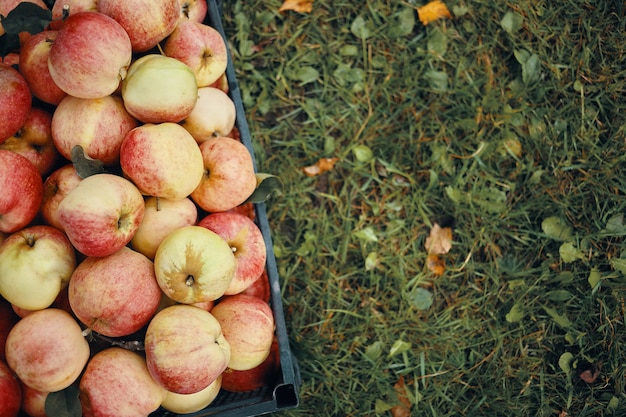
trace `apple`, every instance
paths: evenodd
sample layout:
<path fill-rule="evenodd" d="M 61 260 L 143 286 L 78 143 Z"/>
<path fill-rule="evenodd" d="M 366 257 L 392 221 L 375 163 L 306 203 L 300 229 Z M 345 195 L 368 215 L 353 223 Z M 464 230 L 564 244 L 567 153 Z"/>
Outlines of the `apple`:
<path fill-rule="evenodd" d="M 264 270 L 267 255 L 265 242 L 260 229 L 251 219 L 242 214 L 234 212 L 220 212 L 209 214 L 198 222 L 198 226 L 206 227 L 219 235 L 230 245 L 236 260 L 236 269 L 234 277 L 224 294 L 233 295 L 243 291 L 260 278 Z"/>
<path fill-rule="evenodd" d="M 226 368 L 230 358 L 230 347 L 223 334 L 218 322 L 211 313 L 194 306 L 178 304 L 166 308 L 157 313 L 150 322 L 146 331 L 144 343 L 148 369 L 154 380 L 167 391 L 177 394 L 192 394 L 202 391 L 215 381 Z"/>
<path fill-rule="evenodd" d="M 121 94 L 128 112 L 142 122 L 146 123 L 179 122 L 189 115 L 195 106 L 198 97 L 196 79 L 192 70 L 184 63 L 174 58 L 156 54 L 147 54 L 133 61 L 121 86 Z"/>
<path fill-rule="evenodd" d="M 208 11 L 208 5 L 206 0 L 180 0 L 180 14 L 179 21 L 189 20 L 199 22 L 203 22 L 207 15 Z"/>
<path fill-rule="evenodd" d="M 23 309 L 32 310 L 38 310 L 49 307 L 68 283 L 76 266 L 75 250 L 64 233 L 53 227 L 45 225 L 34 225 L 20 230 L 9 236 L 0 246 L 0 294 L 9 302 Z"/>
<path fill-rule="evenodd" d="M 6 340 L 10 331 L 15 324 L 21 319 L 14 311 L 11 304 L 6 300 L 0 297 L 0 359 L 6 360 L 5 351 Z"/>
<path fill-rule="evenodd" d="M 158 409 L 161 403 L 165 398 L 165 391 L 153 380 L 148 371 L 145 359 L 137 353 L 118 347 L 109 347 L 95 354 L 87 365 L 79 383 L 79 396 L 84 417 L 133 416 L 147 416 Z"/>
<path fill-rule="evenodd" d="M 19 64 L 20 56 L 19 52 L 9 52 L 7 55 L 2 58 L 1 58 L 0 62 L 4 63 L 4 64 L 12 66 L 19 67 Z"/>
<path fill-rule="evenodd" d="M 217 29 L 203 23 L 191 20 L 184 20 L 179 22 L 173 32 L 165 41 L 163 48 L 165 55 L 176 59 L 188 65 L 195 75 L 198 87 L 209 86 L 220 78 L 225 72 L 228 61 L 228 54 L 225 40 Z"/>
<path fill-rule="evenodd" d="M 86 256 L 105 256 L 110 255 L 129 243 L 140 224 L 144 213 L 144 199 L 140 192 L 129 180 L 114 174 L 103 173 L 90 176 L 80 181 L 59 204 L 58 211 L 58 219 L 63 229 L 71 242 L 77 250 Z"/>
<path fill-rule="evenodd" d="M 174 200 L 187 198 L 198 185 L 204 174 L 204 165 L 201 151 L 192 136 L 184 128 L 177 124 L 168 122 L 156 124 L 144 124 L 128 132 L 122 143 L 120 151 L 120 164 L 124 175 L 132 181 L 144 194 Z"/>
<path fill-rule="evenodd" d="M 33 96 L 46 103 L 56 105 L 68 94 L 59 88 L 53 81 L 49 71 L 48 64 L 49 53 L 58 32 L 55 30 L 46 30 L 41 32 L 31 35 L 20 50 L 19 70 L 27 82 L 31 90 Z M 61 4 L 64 2 L 60 1 L 55 4 Z"/>
<path fill-rule="evenodd" d="M 228 368 L 240 371 L 247 370 L 257 367 L 269 356 L 274 335 L 275 325 L 273 314 L 269 304 L 257 297 L 243 294 L 238 294 L 224 297 L 212 308 L 211 313 L 219 322 L 225 337 L 231 347 L 231 354 Z"/>
<path fill-rule="evenodd" d="M 177 302 L 188 304 L 215 300 L 221 297 L 229 286 L 233 278 L 236 267 L 235 257 L 228 243 L 217 234 L 203 227 L 194 225 L 181 227 L 168 235 L 160 244 L 155 255 L 154 264 L 157 281 L 165 295 Z"/>
<path fill-rule="evenodd" d="M 211 87 L 217 88 L 227 94 L 229 93 L 230 88 L 227 75 L 225 71 L 220 78 L 210 85 L 208 86 Z"/>
<path fill-rule="evenodd" d="M 254 192 L 257 183 L 253 160 L 251 155 L 245 145 L 238 140 L 226 137 L 213 137 L 203 142 L 199 145 L 203 158 L 205 170 L 204 175 L 199 185 L 191 194 L 191 199 L 203 209 L 209 212 L 219 212 L 229 210 L 243 203 Z"/>
<path fill-rule="evenodd" d="M 58 229 L 64 230 L 58 219 L 58 207 L 60 203 L 70 191 L 74 189 L 82 179 L 78 174 L 72 163 L 68 163 L 54 170 L 45 180 L 43 184 L 43 196 L 40 211 L 42 219 L 45 223 Z"/>
<path fill-rule="evenodd" d="M 0 149 L 7 149 L 18 153 L 24 156 L 32 162 L 42 176 L 48 175 L 53 170 L 60 159 L 60 155 L 53 142 L 51 129 L 52 115 L 50 111 L 37 107 L 32 107 L 25 122 L 19 130 L 2 144 L 0 144 Z"/>
<path fill-rule="evenodd" d="M 22 396 L 22 391 L 20 382 L 4 360 L 0 360 L 0 416 L 5 417 L 17 417 L 21 408 Z"/>
<path fill-rule="evenodd" d="M 195 140 L 200 143 L 214 136 L 227 136 L 233 129 L 235 125 L 236 115 L 236 110 L 234 102 L 226 93 L 219 89 L 214 87 L 202 87 L 198 89 L 198 99 L 193 110 L 181 123 L 184 128 L 191 133 Z"/>
<path fill-rule="evenodd" d="M 145 201 L 145 207 L 143 219 L 138 229 L 131 240 L 131 244 L 134 249 L 150 259 L 154 259 L 155 254 L 158 247 L 165 237 L 178 228 L 196 224 L 198 216 L 198 211 L 196 206 L 191 199 L 187 198 L 176 200 L 172 200 L 156 197 L 148 197 Z"/>
<path fill-rule="evenodd" d="M 63 390 L 73 383 L 78 377 L 87 363 L 90 353 L 90 347 L 82 333 L 82 329 L 73 317 L 64 310 L 53 308 L 48 308 L 34 312 L 22 319 L 11 329 L 6 342 L 6 359 L 9 366 L 23 383 L 38 391 L 51 392 Z"/>
<path fill-rule="evenodd" d="M 123 1 L 115 0 L 97 0 L 97 10 L 115 19 L 125 30 L 129 35 L 134 52 L 144 52 L 153 48 L 173 31 L 179 19 L 180 13 L 180 7 L 179 0 L 127 0 Z"/>
<path fill-rule="evenodd" d="M 49 72 L 56 85 L 70 95 L 79 98 L 99 98 L 107 96 L 116 91 L 127 70 L 132 58 L 132 46 L 128 35 L 122 26 L 109 16 L 101 13 L 85 11 L 70 15 L 63 23 L 49 52 Z"/>
<path fill-rule="evenodd" d="M 239 392 L 252 391 L 273 384 L 280 370 L 280 356 L 278 340 L 274 337 L 268 357 L 259 365 L 249 370 L 239 371 L 227 368 L 222 375 L 222 388 L 231 392 Z"/>
<path fill-rule="evenodd" d="M 89 328 L 105 336 L 116 337 L 129 335 L 144 327 L 156 312 L 161 301 L 161 291 L 156 282 L 152 261 L 143 255 L 127 247 L 123 247 L 114 253 L 103 257 L 88 257 L 78 265 L 71 277 L 68 289 L 69 301 L 72 310 L 79 320 Z"/>
<path fill-rule="evenodd" d="M 202 410 L 212 403 L 220 392 L 222 377 L 220 374 L 209 386 L 198 392 L 191 394 L 178 394 L 171 392 L 167 392 L 166 397 L 161 406 L 163 408 L 168 411 L 179 414 L 186 414 L 196 412 Z"/>
<path fill-rule="evenodd" d="M 45 403 L 49 393 L 47 392 L 36 390 L 22 383 L 21 382 L 22 396 L 22 401 L 21 405 L 22 411 L 30 417 L 49 417 L 45 411 Z"/>
<path fill-rule="evenodd" d="M 255 281 L 249 286 L 244 290 L 240 293 L 257 297 L 269 303 L 271 298 L 271 290 L 267 270 L 264 269 L 260 278 Z"/>
<path fill-rule="evenodd" d="M 0 125 L 0 144 L 16 133 L 22 126 L 25 122 L 32 106 L 32 97 L 29 85 L 22 75 L 13 67 L 5 63 L 0 63 L 0 90 L 2 93 L 0 96 L 0 119 L 2 122 Z"/>
<path fill-rule="evenodd" d="M 37 216 L 42 200 L 43 180 L 35 165 L 24 156 L 12 151 L 0 149 L 0 192 L 0 232 L 12 233 L 28 225 Z"/>
<path fill-rule="evenodd" d="M 63 18 L 76 13 L 85 11 L 96 12 L 97 10 L 97 0 L 60 0 L 54 2 L 51 11 L 53 20 L 50 24 L 50 29 L 57 30 L 61 28 L 64 22 Z"/>
<path fill-rule="evenodd" d="M 55 109 L 52 119 L 52 135 L 55 145 L 59 151 L 66 159 L 71 160 L 71 152 L 75 146 L 80 145 L 89 157 L 102 161 L 105 166 L 110 166 L 118 163 L 121 144 L 126 134 L 140 123 L 127 112 L 121 97 L 114 95 L 109 95 L 104 97 L 89 99 L 83 99 L 71 96 L 66 96 Z"/>

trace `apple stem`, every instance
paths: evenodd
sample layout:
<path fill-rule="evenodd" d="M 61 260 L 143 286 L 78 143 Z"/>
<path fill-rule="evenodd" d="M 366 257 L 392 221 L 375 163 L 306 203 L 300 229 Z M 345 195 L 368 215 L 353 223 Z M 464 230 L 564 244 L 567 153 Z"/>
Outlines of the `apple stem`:
<path fill-rule="evenodd" d="M 194 284 L 194 279 L 193 275 L 188 275 L 186 279 L 186 284 L 189 288 L 190 287 Z"/>
<path fill-rule="evenodd" d="M 83 338 L 84 337 L 86 337 L 91 336 L 92 332 L 92 330 L 91 328 L 87 328 L 82 331 Z"/>
<path fill-rule="evenodd" d="M 64 4 L 62 10 L 62 20 L 64 20 L 68 18 L 70 14 L 70 7 L 68 4 Z"/>
<path fill-rule="evenodd" d="M 160 203 L 160 198 L 158 197 L 156 197 L 156 211 L 160 211 L 161 210 Z"/>

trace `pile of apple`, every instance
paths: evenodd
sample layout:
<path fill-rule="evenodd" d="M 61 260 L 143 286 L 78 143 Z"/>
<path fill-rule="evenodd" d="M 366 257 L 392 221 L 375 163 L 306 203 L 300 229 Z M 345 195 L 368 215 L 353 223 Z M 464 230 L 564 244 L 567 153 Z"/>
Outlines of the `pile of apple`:
<path fill-rule="evenodd" d="M 220 390 L 245 391 L 264 385 L 278 370 L 277 344 L 266 269 L 266 247 L 249 199 L 258 184 L 251 153 L 237 136 L 235 104 L 228 94 L 226 43 L 219 32 L 203 22 L 208 11 L 205 0 L 58 0 L 51 9 L 53 20 L 42 33 L 20 33 L 20 48 L 8 55 L 0 67 L 0 416 L 9 417 L 24 413 L 32 417 L 46 416 L 45 405 L 50 396 L 75 389 L 83 416 L 146 416 L 161 408 L 177 413 L 197 412 L 212 403 Z M 0 1 L 0 14 L 6 16 L 20 1 Z M 42 0 L 30 0 L 45 9 Z"/>

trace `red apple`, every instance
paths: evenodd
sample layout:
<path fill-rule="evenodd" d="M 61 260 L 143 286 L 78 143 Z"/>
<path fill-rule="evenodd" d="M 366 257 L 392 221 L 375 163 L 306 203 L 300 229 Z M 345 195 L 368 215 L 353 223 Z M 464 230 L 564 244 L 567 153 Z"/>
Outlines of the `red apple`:
<path fill-rule="evenodd" d="M 137 353 L 118 347 L 110 347 L 95 354 L 86 366 L 84 373 L 79 382 L 80 400 L 84 417 L 137 416 L 147 416 L 156 410 L 165 398 L 165 392 L 152 378 L 147 369 L 145 359 Z"/>
<path fill-rule="evenodd" d="M 12 308 L 11 304 L 6 300 L 0 297 L 0 359 L 6 360 L 5 351 L 6 339 L 10 331 L 15 324 L 19 321 L 20 317 L 16 314 Z"/>
<path fill-rule="evenodd" d="M 180 14 L 179 21 L 189 20 L 199 22 L 203 22 L 208 12 L 208 5 L 206 0 L 180 0 Z"/>
<path fill-rule="evenodd" d="M 49 24 L 52 30 L 59 30 L 63 25 L 64 12 L 67 16 L 85 11 L 97 12 L 97 0 L 63 0 L 61 1 L 55 1 L 51 9 L 53 21 Z"/>
<path fill-rule="evenodd" d="M 32 35 L 20 50 L 20 55 L 19 70 L 27 82 L 33 95 L 42 101 L 49 104 L 56 105 L 68 94 L 65 91 L 61 90 L 52 79 L 48 66 L 48 60 L 51 47 L 58 33 L 56 30 L 47 30 L 42 32 Z M 65 2 L 59 1 L 54 4 L 61 4 Z"/>
<path fill-rule="evenodd" d="M 264 270 L 267 255 L 265 242 L 259 227 L 247 216 L 234 212 L 220 212 L 207 215 L 197 224 L 213 231 L 223 238 L 232 248 L 237 264 L 234 277 L 224 294 L 231 295 L 240 293 L 260 278 Z"/>
<path fill-rule="evenodd" d="M 22 394 L 22 404 L 21 402 L 22 411 L 30 417 L 49 417 L 45 411 L 45 403 L 49 393 L 33 389 L 21 382 Z"/>
<path fill-rule="evenodd" d="M 167 122 L 178 123 L 190 114 L 197 101 L 197 92 L 198 88 L 195 76 L 190 68 L 179 60 L 158 54 L 147 54 L 133 61 L 121 86 L 121 94 L 128 112 L 143 123 L 160 123 Z"/>
<path fill-rule="evenodd" d="M 242 291 L 242 294 L 245 294 L 257 297 L 269 303 L 271 296 L 271 290 L 267 270 L 264 270 L 260 278 L 252 283 L 249 287 Z"/>
<path fill-rule="evenodd" d="M 25 122 L 32 105 L 32 97 L 30 89 L 25 79 L 15 68 L 5 63 L 0 63 L 0 90 L 2 93 L 0 96 L 0 119 L 2 122 L 0 125 L 0 144 L 13 135 L 20 129 Z"/>
<path fill-rule="evenodd" d="M 65 234 L 56 228 L 45 225 L 34 225 L 20 230 L 9 236 L 0 246 L 0 294 L 11 303 L 23 309 L 30 310 L 39 310 L 49 307 L 56 299 L 62 290 L 67 284 L 76 266 L 76 261 L 74 249 Z"/>
<path fill-rule="evenodd" d="M 21 408 L 22 396 L 22 391 L 20 382 L 4 360 L 0 360 L 0 417 L 17 417 Z"/>
<path fill-rule="evenodd" d="M 116 91 L 130 64 L 132 56 L 132 48 L 127 32 L 115 20 L 104 14 L 95 12 L 79 12 L 68 17 L 59 31 L 49 53 L 49 71 L 54 82 L 64 91 L 70 95 L 80 98 L 98 98 L 107 96 Z"/>
<path fill-rule="evenodd" d="M 71 160 L 71 152 L 75 146 L 80 145 L 89 157 L 102 161 L 105 166 L 110 166 L 118 163 L 121 144 L 126 134 L 138 125 L 138 121 L 127 112 L 121 97 L 113 95 L 109 95 L 104 97 L 92 99 L 84 99 L 68 96 L 61 101 L 55 110 L 52 120 L 52 135 L 54 143 L 59 151 L 66 159 Z"/>
<path fill-rule="evenodd" d="M 66 311 L 54 308 L 47 308 L 35 312 L 21 319 L 13 328 L 9 334 L 6 344 L 6 356 L 8 365 L 23 383 L 39 391 L 50 392 L 63 390 L 74 382 L 78 377 L 89 359 L 90 351 L 89 344 L 82 333 L 82 329 L 73 317 Z"/>
<path fill-rule="evenodd" d="M 155 255 L 154 263 L 157 281 L 165 295 L 177 302 L 188 304 L 216 300 L 222 296 L 232 280 L 236 267 L 236 261 L 231 249 L 227 242 L 217 234 L 206 228 L 198 226 L 184 226 L 170 233 L 159 246 Z"/>
<path fill-rule="evenodd" d="M 145 350 L 148 369 L 153 378 L 167 391 L 179 394 L 193 394 L 205 389 L 218 378 L 226 368 L 230 357 L 230 347 L 223 334 L 218 322 L 211 313 L 194 306 L 180 304 L 165 308 L 155 315 L 148 326 L 145 337 Z"/>
<path fill-rule="evenodd" d="M 89 257 L 80 263 L 72 275 L 68 289 L 70 306 L 77 318 L 90 329 L 105 336 L 116 337 L 125 336 L 137 331 L 147 324 L 157 310 L 161 301 L 161 291 L 155 280 L 153 264 L 147 257 L 127 247 L 123 247 L 111 255 L 100 257 Z"/>
<path fill-rule="evenodd" d="M 28 225 L 36 216 L 42 201 L 43 185 L 43 180 L 35 165 L 22 155 L 12 151 L 0 149 L 0 192 L 0 232 L 12 233 Z"/>
<path fill-rule="evenodd" d="M 48 175 L 53 170 L 60 159 L 60 155 L 54 144 L 51 131 L 52 115 L 50 111 L 37 107 L 32 107 L 25 122 L 22 126 L 15 134 L 0 145 L 0 149 L 10 150 L 18 153 L 24 156 L 32 162 L 42 176 Z"/>
<path fill-rule="evenodd" d="M 19 52 L 11 52 L 9 53 L 3 57 L 0 62 L 1 62 L 7 65 L 20 67 L 19 66 L 20 55 Z"/>
<path fill-rule="evenodd" d="M 178 228 L 196 224 L 198 215 L 197 207 L 189 198 L 185 198 L 178 200 L 172 200 L 155 197 L 146 198 L 144 215 L 143 219 L 137 231 L 131 240 L 132 248 L 153 260 L 158 247 L 165 237 Z"/>
<path fill-rule="evenodd" d="M 242 294 L 238 294 L 230 296 L 225 296 L 212 308 L 211 313 L 219 322 L 225 337 L 231 347 L 231 354 L 228 368 L 241 371 L 257 367 L 269 356 L 274 335 L 275 325 L 273 313 L 268 303 L 256 297 Z"/>
<path fill-rule="evenodd" d="M 207 140 L 199 145 L 204 161 L 205 173 L 199 185 L 191 194 L 191 199 L 203 209 L 209 212 L 216 212 L 227 211 L 243 203 L 255 191 L 257 182 L 252 156 L 244 144 L 235 139 L 224 137 L 215 137 Z"/>
<path fill-rule="evenodd" d="M 159 124 L 145 124 L 130 131 L 123 140 L 120 151 L 120 164 L 125 176 L 131 180 L 144 194 L 174 200 L 178 200 L 188 197 L 199 184 L 204 172 L 202 156 L 200 149 L 193 138 L 183 127 L 174 123 L 161 123 Z"/>
<path fill-rule="evenodd" d="M 278 339 L 274 337 L 268 357 L 259 365 L 249 370 L 239 371 L 227 368 L 222 375 L 222 388 L 231 392 L 239 392 L 252 391 L 267 386 L 272 385 L 280 371 L 280 357 Z"/>
<path fill-rule="evenodd" d="M 58 207 L 60 203 L 70 191 L 74 189 L 81 180 L 76 171 L 73 164 L 69 163 L 53 171 L 45 180 L 43 186 L 43 197 L 40 212 L 45 223 L 58 229 L 63 230 L 62 226 L 58 218 Z"/>
<path fill-rule="evenodd" d="M 166 40 L 163 49 L 165 55 L 176 59 L 188 65 L 195 74 L 198 87 L 209 86 L 220 78 L 225 72 L 228 60 L 228 54 L 225 41 L 220 32 L 216 29 L 206 24 L 191 20 L 184 20 L 179 22 L 175 29 Z"/>
<path fill-rule="evenodd" d="M 234 102 L 228 95 L 218 88 L 210 87 L 203 87 L 198 89 L 198 99 L 195 106 L 192 111 L 182 122 L 182 126 L 193 135 L 196 142 L 200 143 L 214 136 L 226 136 L 234 129 L 236 118 L 236 110 Z"/>
<path fill-rule="evenodd" d="M 225 72 L 220 78 L 210 85 L 208 86 L 211 87 L 217 88 L 219 89 L 225 93 L 228 94 L 230 89 L 228 81 L 227 75 Z M 228 136 L 230 135 L 225 135 Z"/>
<path fill-rule="evenodd" d="M 97 10 L 115 19 L 125 30 L 129 35 L 134 52 L 144 52 L 150 50 L 169 35 L 175 28 L 180 15 L 180 7 L 179 0 L 127 0 L 123 1 L 113 0 L 97 0 Z"/>
<path fill-rule="evenodd" d="M 140 192 L 131 182 L 120 176 L 104 173 L 90 176 L 80 181 L 76 186 L 61 202 L 58 208 L 58 218 L 63 229 L 76 249 L 86 256 L 105 256 L 110 255 L 129 243 L 140 224 L 144 213 L 144 199 Z"/>

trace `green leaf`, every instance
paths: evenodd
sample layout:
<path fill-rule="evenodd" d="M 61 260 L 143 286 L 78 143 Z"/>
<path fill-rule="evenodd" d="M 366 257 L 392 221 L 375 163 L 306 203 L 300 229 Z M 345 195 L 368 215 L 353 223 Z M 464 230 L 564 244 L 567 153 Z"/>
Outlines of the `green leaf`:
<path fill-rule="evenodd" d="M 318 70 L 313 67 L 309 66 L 298 66 L 296 69 L 289 72 L 289 78 L 300 81 L 301 85 L 304 85 L 318 80 L 320 75 Z"/>
<path fill-rule="evenodd" d="M 362 229 L 353 233 L 354 236 L 361 240 L 369 242 L 378 242 L 378 237 L 375 232 L 373 228 L 369 227 L 366 227 Z"/>
<path fill-rule="evenodd" d="M 443 31 L 436 27 L 430 34 L 427 43 L 427 50 L 439 56 L 442 56 L 446 53 L 448 45 L 448 39 L 446 35 Z"/>
<path fill-rule="evenodd" d="M 377 359 L 382 355 L 383 347 L 383 343 L 380 341 L 376 341 L 368 346 L 364 352 L 364 356 L 368 359 L 373 362 Z"/>
<path fill-rule="evenodd" d="M 416 23 L 415 14 L 414 9 L 406 7 L 402 11 L 397 14 L 397 18 L 395 24 L 391 26 L 390 31 L 390 38 L 397 38 L 407 36 L 412 33 Z"/>
<path fill-rule="evenodd" d="M 31 2 L 20 2 L 6 17 L 2 17 L 1 21 L 5 33 L 13 34 L 17 35 L 21 32 L 27 32 L 34 34 L 41 32 L 49 25 L 52 20 L 52 14 L 51 10 L 43 8 Z"/>
<path fill-rule="evenodd" d="M 368 162 L 372 160 L 373 158 L 373 151 L 368 146 L 364 145 L 356 145 L 352 150 L 355 157 L 357 161 L 362 162 Z"/>
<path fill-rule="evenodd" d="M 539 79 L 540 73 L 540 64 L 539 57 L 535 54 L 531 54 L 528 58 L 522 65 L 522 80 L 524 84 L 529 85 L 533 83 Z"/>
<path fill-rule="evenodd" d="M 391 357 L 402 353 L 408 351 L 411 347 L 411 343 L 409 342 L 404 341 L 401 339 L 397 339 L 394 343 L 391 348 L 388 356 Z"/>
<path fill-rule="evenodd" d="M 427 81 L 429 85 L 434 91 L 439 92 L 445 92 L 448 87 L 448 76 L 446 72 L 440 71 L 430 70 L 424 74 L 424 77 Z"/>
<path fill-rule="evenodd" d="M 566 350 L 559 358 L 559 368 L 568 375 L 568 378 L 571 374 L 572 369 L 571 365 L 573 361 L 574 357 L 572 353 L 567 351 Z"/>
<path fill-rule="evenodd" d="M 558 313 L 554 310 L 546 306 L 542 307 L 546 312 L 553 320 L 558 326 L 564 329 L 567 329 L 571 327 L 571 323 L 569 319 L 568 319 L 566 315 L 562 315 Z"/>
<path fill-rule="evenodd" d="M 523 17 L 513 12 L 509 11 L 503 17 L 500 22 L 501 27 L 507 32 L 512 35 L 519 31 L 522 27 L 523 23 Z"/>
<path fill-rule="evenodd" d="M 505 317 L 506 321 L 510 323 L 515 323 L 520 321 L 525 317 L 525 313 L 523 312 L 521 307 L 519 303 L 515 303 Z"/>
<path fill-rule="evenodd" d="M 562 241 L 566 241 L 572 239 L 572 228 L 566 224 L 564 220 L 559 217 L 555 216 L 551 216 L 543 220 L 541 227 L 544 234 L 551 238 L 555 240 Z"/>
<path fill-rule="evenodd" d="M 45 402 L 45 411 L 46 415 L 58 417 L 82 417 L 82 409 L 79 398 L 79 391 L 78 387 L 74 385 L 70 385 L 69 387 L 63 390 L 49 393 Z"/>
<path fill-rule="evenodd" d="M 554 290 L 547 293 L 547 298 L 552 301 L 561 302 L 569 300 L 574 297 L 572 293 L 566 290 Z"/>
<path fill-rule="evenodd" d="M 620 272 L 621 274 L 626 275 L 626 259 L 620 258 L 611 258 L 609 262 L 611 263 L 612 268 Z"/>
<path fill-rule="evenodd" d="M 626 233 L 626 228 L 624 224 L 624 218 L 623 214 L 619 214 L 613 216 L 609 218 L 605 226 L 605 232 L 613 234 L 621 234 Z"/>
<path fill-rule="evenodd" d="M 375 252 L 370 252 L 366 258 L 365 261 L 365 267 L 366 271 L 368 271 L 372 270 L 378 266 L 379 262 L 378 254 Z"/>
<path fill-rule="evenodd" d="M 369 25 L 362 16 L 357 16 L 352 23 L 350 27 L 352 34 L 361 39 L 366 39 L 373 35 Z"/>
<path fill-rule="evenodd" d="M 408 294 L 408 300 L 412 306 L 419 310 L 426 310 L 432 306 L 433 301 L 433 297 L 432 293 L 428 290 L 421 287 L 417 287 Z"/>
<path fill-rule="evenodd" d="M 20 46 L 20 42 L 18 34 L 3 33 L 5 34 L 0 35 L 0 57 L 4 58 L 11 52 L 19 50 Z"/>
<path fill-rule="evenodd" d="M 99 174 L 104 172 L 104 165 L 102 161 L 94 159 L 88 156 L 84 150 L 81 145 L 77 145 L 72 148 L 71 153 L 71 159 L 78 176 L 83 179 L 92 175 Z"/>
<path fill-rule="evenodd" d="M 585 255 L 578 247 L 574 246 L 574 242 L 565 242 L 560 246 L 559 250 L 559 254 L 562 261 L 566 263 L 571 263 L 577 260 L 584 259 Z"/>
<path fill-rule="evenodd" d="M 595 291 L 597 287 L 600 283 L 602 280 L 602 275 L 601 273 L 598 269 L 594 268 L 590 271 L 588 278 L 588 282 L 593 291 Z"/>
<path fill-rule="evenodd" d="M 282 184 L 278 177 L 265 173 L 256 173 L 257 185 L 255 190 L 245 202 L 246 203 L 261 203 L 270 199 L 271 197 L 282 194 Z"/>

